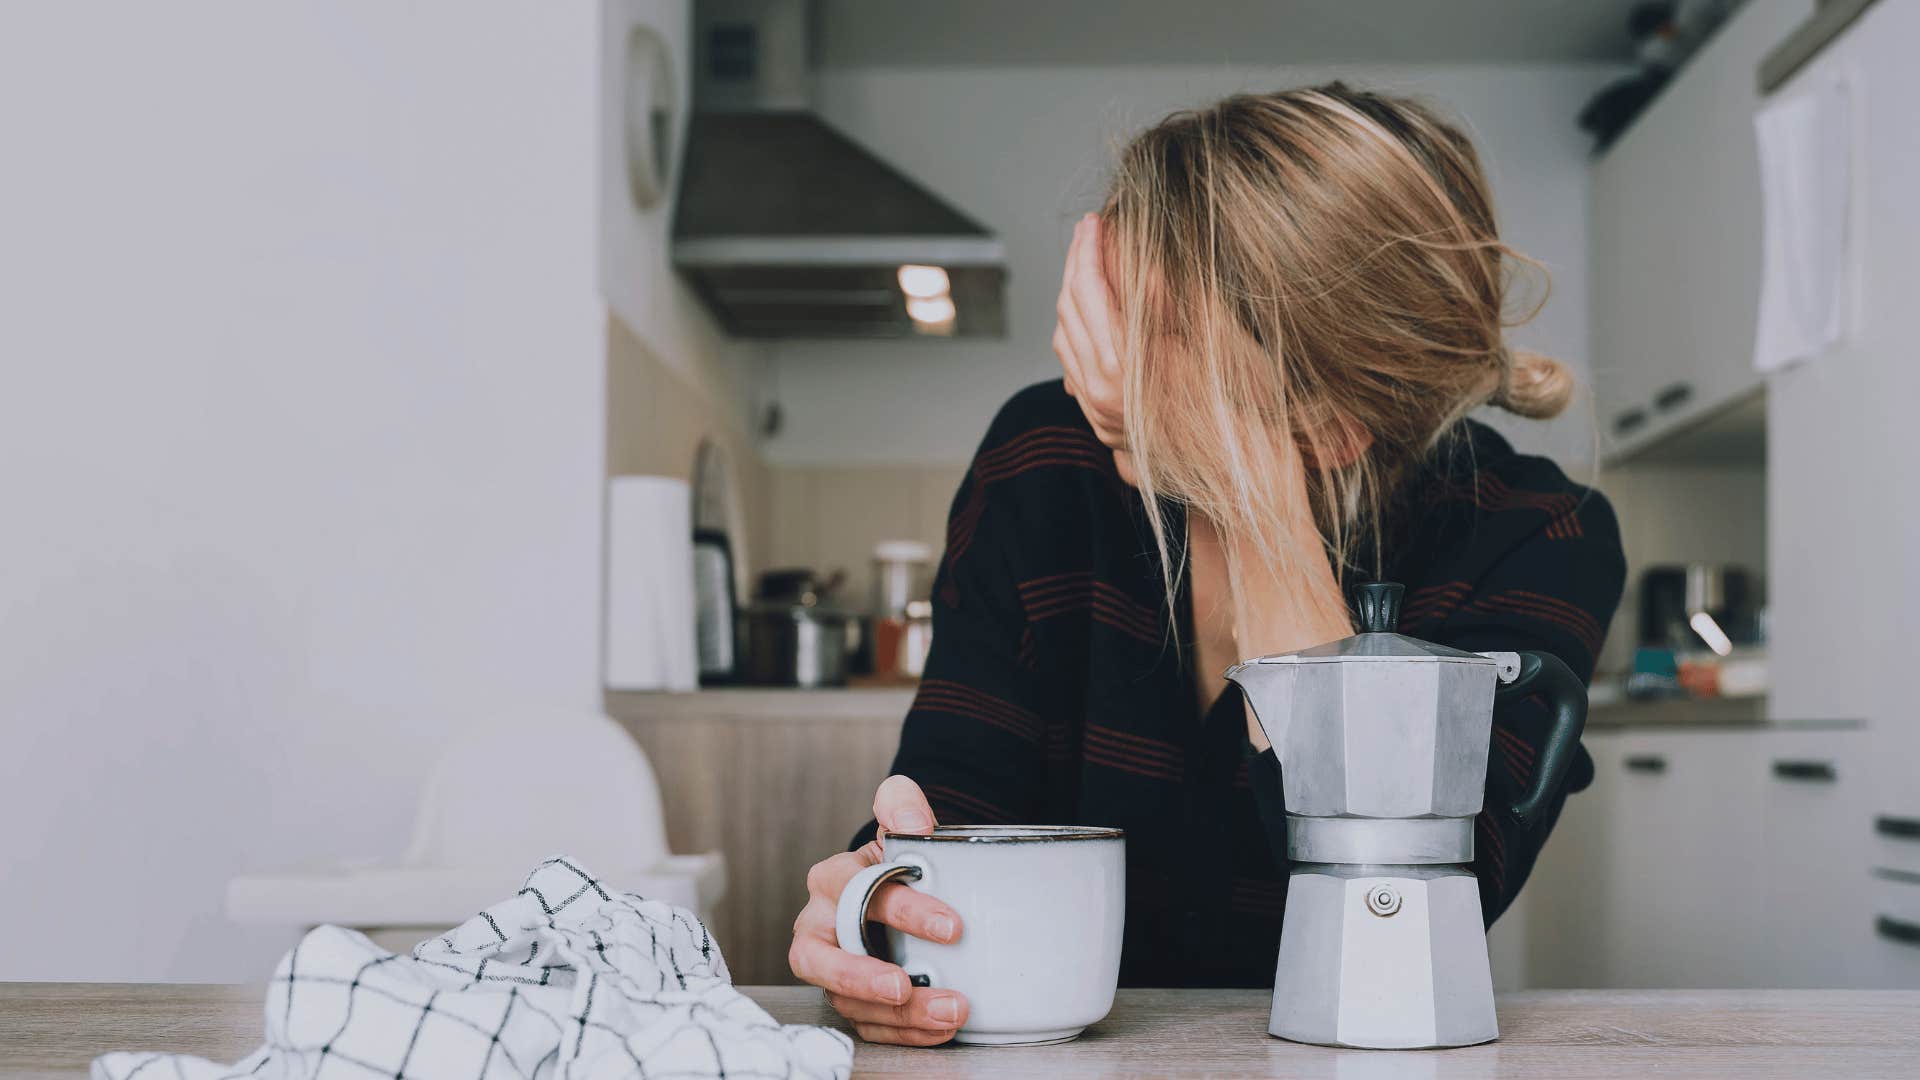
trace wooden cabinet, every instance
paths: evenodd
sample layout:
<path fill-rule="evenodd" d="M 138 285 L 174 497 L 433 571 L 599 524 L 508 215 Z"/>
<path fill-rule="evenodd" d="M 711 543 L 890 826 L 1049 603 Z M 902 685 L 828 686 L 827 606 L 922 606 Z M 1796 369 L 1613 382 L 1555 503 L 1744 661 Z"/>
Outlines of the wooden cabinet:
<path fill-rule="evenodd" d="M 647 752 L 660 784 L 670 846 L 676 851 L 723 851 L 729 885 L 714 914 L 712 928 L 736 982 L 744 984 L 794 983 L 786 961 L 793 921 L 806 902 L 805 873 L 814 862 L 844 849 L 856 829 L 870 818 L 874 790 L 887 773 L 912 696 L 911 690 L 739 690 L 676 694 L 608 693 L 607 708 Z"/>
<path fill-rule="evenodd" d="M 1761 265 L 1762 207 L 1752 116 L 1760 100 L 1754 72 L 1761 57 L 1796 28 L 1811 8 L 1807 0 L 1751 0 L 1727 22 L 1594 165 L 1590 190 L 1592 375 L 1598 421 L 1609 456 L 1621 457 L 1758 389 L 1761 380 L 1751 367 Z"/>
<path fill-rule="evenodd" d="M 1871 893 L 1865 848 L 1868 802 L 1862 729 L 1599 731 L 1586 738 L 1597 767 L 1594 788 L 1573 797 L 1527 888 L 1527 982 L 1540 986 L 1688 987 L 1806 987 L 1875 985 L 1869 938 Z"/>

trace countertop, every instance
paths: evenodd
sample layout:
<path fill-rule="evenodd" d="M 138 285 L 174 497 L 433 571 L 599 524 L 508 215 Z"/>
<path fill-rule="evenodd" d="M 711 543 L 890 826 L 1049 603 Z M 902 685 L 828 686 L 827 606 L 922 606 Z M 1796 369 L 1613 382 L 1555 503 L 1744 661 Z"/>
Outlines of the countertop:
<path fill-rule="evenodd" d="M 616 719 L 641 722 L 720 718 L 748 721 L 846 720 L 895 725 L 902 721 L 916 693 L 912 687 L 844 688 L 812 689 L 732 687 L 681 693 L 607 691 L 604 696 L 606 711 Z M 1848 718 L 1767 721 L 1765 698 L 1707 699 L 1678 698 L 1654 700 L 1611 700 L 1591 706 L 1587 726 L 1595 732 L 1637 729 L 1703 729 L 1727 732 L 1859 728 L 1862 722 Z"/>
<path fill-rule="evenodd" d="M 914 698 L 914 687 L 837 688 L 805 689 L 771 687 L 725 687 L 686 692 L 604 691 L 606 713 L 617 720 L 641 720 L 719 717 L 750 720 L 846 719 L 902 722 Z"/>
<path fill-rule="evenodd" d="M 1340 1050 L 1287 1043 L 1264 1034 L 1270 994 L 1256 990 L 1122 990 L 1111 1015 L 1073 1043 L 1025 1048 L 951 1047 L 919 1050 L 859 1045 L 853 1071 L 861 1076 L 1148 1076 L 1179 1072 L 1268 1077 L 1621 1077 L 1864 1078 L 1920 1076 L 1920 991 L 1754 990 L 1700 991 L 1531 991 L 1499 997 L 1500 1042 L 1458 1050 L 1402 1052 Z M 261 988 L 158 984 L 0 983 L 0 1073 L 8 1077 L 63 1077 L 83 1074 L 93 1055 L 115 1049 L 189 1052 L 230 1063 L 254 1048 L 261 1034 Z M 802 987 L 748 987 L 745 991 L 784 1023 L 837 1023 L 815 990 Z"/>

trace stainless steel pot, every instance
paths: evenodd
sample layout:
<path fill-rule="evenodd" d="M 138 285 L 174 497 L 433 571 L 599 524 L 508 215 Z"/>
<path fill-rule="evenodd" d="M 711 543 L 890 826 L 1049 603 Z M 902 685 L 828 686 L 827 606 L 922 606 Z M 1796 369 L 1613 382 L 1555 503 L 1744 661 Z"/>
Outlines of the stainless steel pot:
<path fill-rule="evenodd" d="M 741 615 L 742 637 L 746 644 L 743 669 L 744 681 L 759 685 L 811 688 L 844 685 L 848 671 L 848 649 L 851 619 L 846 613 L 814 605 L 785 602 L 764 602 L 752 605 Z"/>

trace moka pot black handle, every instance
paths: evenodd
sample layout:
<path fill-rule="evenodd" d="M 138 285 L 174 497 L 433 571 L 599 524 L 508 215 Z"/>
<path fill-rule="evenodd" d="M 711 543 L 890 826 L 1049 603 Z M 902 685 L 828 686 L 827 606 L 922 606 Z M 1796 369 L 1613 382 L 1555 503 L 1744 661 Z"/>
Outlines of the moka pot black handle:
<path fill-rule="evenodd" d="M 1510 682 L 1495 685 L 1496 701 L 1542 693 L 1547 699 L 1552 721 L 1541 749 L 1532 781 L 1522 798 L 1506 809 L 1525 831 L 1537 828 L 1555 796 L 1560 792 L 1577 753 L 1587 717 L 1588 697 L 1586 685 L 1564 662 L 1550 652 L 1524 651 L 1517 653 L 1520 665 L 1518 675 Z"/>

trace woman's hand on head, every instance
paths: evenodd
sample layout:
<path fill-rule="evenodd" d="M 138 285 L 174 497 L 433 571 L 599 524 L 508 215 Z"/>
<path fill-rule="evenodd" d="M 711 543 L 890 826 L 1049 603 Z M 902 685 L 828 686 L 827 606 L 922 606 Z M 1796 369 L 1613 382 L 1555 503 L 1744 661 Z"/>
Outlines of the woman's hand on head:
<path fill-rule="evenodd" d="M 838 853 L 814 865 L 807 875 L 809 901 L 795 922 L 789 961 L 792 972 L 804 982 L 824 988 L 828 1004 L 848 1020 L 858 1036 L 870 1042 L 928 1047 L 949 1041 L 968 1016 L 968 1004 L 963 995 L 951 990 L 913 987 L 903 968 L 878 958 L 856 955 L 839 948 L 835 931 L 837 904 L 846 884 L 859 870 L 882 861 L 881 844 L 876 839 L 854 852 Z M 958 914 L 938 899 L 893 882 L 879 888 L 869 909 L 870 918 L 925 940 L 944 943 L 959 940 L 961 926 Z M 898 774 L 882 781 L 872 808 L 881 829 L 893 833 L 926 833 L 936 822 L 925 795 L 912 780 Z"/>
<path fill-rule="evenodd" d="M 1066 388 L 1079 405 L 1100 441 L 1113 451 L 1121 475 L 1130 485 L 1134 480 L 1125 433 L 1123 351 L 1121 343 L 1124 332 L 1102 266 L 1101 227 L 1097 215 L 1087 213 L 1076 224 L 1066 259 L 1056 310 L 1057 321 L 1051 344 L 1062 365 Z"/>

